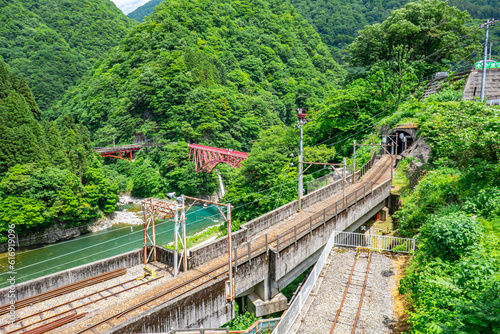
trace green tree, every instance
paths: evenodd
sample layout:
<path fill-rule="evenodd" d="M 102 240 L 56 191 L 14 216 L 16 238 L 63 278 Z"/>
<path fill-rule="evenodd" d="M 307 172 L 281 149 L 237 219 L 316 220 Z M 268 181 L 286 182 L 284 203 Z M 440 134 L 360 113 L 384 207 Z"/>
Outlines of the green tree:
<path fill-rule="evenodd" d="M 469 14 L 449 5 L 446 1 L 434 0 L 423 0 L 416 2 L 408 3 L 404 8 L 393 11 L 389 17 L 383 22 L 368 26 L 361 30 L 359 35 L 347 49 L 349 63 L 355 66 L 365 66 L 370 67 L 381 60 L 389 61 L 395 58 L 395 48 L 401 46 L 408 51 L 412 51 L 410 60 L 421 60 L 417 65 L 420 73 L 428 75 L 439 70 L 447 63 L 460 60 L 478 48 L 478 29 L 466 26 L 472 20 Z"/>
<path fill-rule="evenodd" d="M 60 169 L 64 169 L 69 167 L 69 162 L 67 157 L 65 153 L 65 149 L 63 143 L 59 130 L 55 122 L 50 122 L 50 126 L 47 132 L 46 137 L 47 142 L 48 150 L 52 164 Z"/>

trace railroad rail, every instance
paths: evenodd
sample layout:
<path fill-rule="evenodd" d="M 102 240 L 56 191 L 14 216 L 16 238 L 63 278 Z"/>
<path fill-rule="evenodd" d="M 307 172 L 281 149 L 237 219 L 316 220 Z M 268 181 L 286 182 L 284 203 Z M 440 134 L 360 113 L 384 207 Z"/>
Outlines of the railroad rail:
<path fill-rule="evenodd" d="M 100 275 L 95 276 L 82 280 L 54 289 L 48 291 L 44 293 L 39 294 L 16 301 L 16 309 L 20 309 L 44 301 L 48 299 L 54 298 L 73 291 L 86 287 L 123 275 L 128 271 L 124 268 L 120 268 Z M 10 304 L 5 304 L 0 307 L 0 315 L 8 313 Z M 0 327 L 1 328 L 6 325 L 0 326 Z"/>
<path fill-rule="evenodd" d="M 368 189 L 372 192 L 374 187 L 389 168 L 393 168 L 391 160 L 387 159 L 388 161 L 380 166 L 374 167 L 374 170 L 367 175 L 371 178 L 365 182 L 353 185 L 355 189 L 334 204 L 325 209 L 318 212 L 298 224 L 296 228 L 292 228 L 269 239 L 267 234 L 236 249 L 232 262 L 235 266 L 242 261 L 251 260 L 251 258 L 267 251 L 269 247 L 274 247 L 279 252 L 290 240 L 284 242 L 283 235 L 294 233 L 295 236 L 304 234 L 324 223 L 324 221 L 317 221 L 316 217 L 328 218 L 328 220 L 346 210 L 349 206 L 354 205 L 361 196 L 368 194 Z M 228 276 L 228 263 L 222 263 L 191 278 L 184 281 L 182 275 L 178 278 L 179 284 L 178 284 L 146 299 L 126 309 L 98 321 L 90 325 L 85 328 L 75 332 L 77 334 L 88 332 L 97 333 L 102 333 L 118 325 L 118 319 L 127 315 L 127 318 L 145 312 L 158 305 L 164 303 L 172 298 L 176 298 L 201 287 L 219 278 Z M 316 216 L 313 222 L 312 216 Z"/>
<path fill-rule="evenodd" d="M 364 248 L 358 247 L 357 253 L 348 279 L 346 285 L 345 290 L 329 334 L 333 334 L 335 329 L 351 330 L 351 334 L 355 334 L 361 311 L 370 271 L 371 257 L 371 253 L 369 249 L 363 252 Z M 349 305 L 345 303 L 348 295 L 350 295 L 349 301 L 352 303 L 354 300 L 354 305 Z M 367 254 L 366 258 L 365 256 L 366 261 L 358 261 L 362 254 Z M 353 309 L 358 309 L 354 319 L 352 319 L 353 314 L 349 311 Z M 337 325 L 344 326 L 342 327 L 337 327 Z M 358 283 L 362 281 L 362 285 Z"/>
<path fill-rule="evenodd" d="M 22 327 L 10 330 L 5 334 L 11 334 L 19 332 L 28 333 L 39 333 L 35 330 L 47 328 L 46 325 L 51 324 L 49 329 L 53 329 L 83 317 L 86 313 L 77 313 L 77 310 L 91 305 L 100 301 L 115 297 L 124 292 L 129 291 L 163 277 L 162 275 L 158 277 L 144 282 L 138 283 L 136 278 L 131 279 L 91 293 L 84 296 L 67 301 L 15 320 L 12 324 L 20 324 Z M 66 285 L 58 289 L 51 290 L 46 293 L 31 297 L 26 299 L 32 300 L 30 304 L 24 303 L 19 306 L 16 303 L 16 308 L 22 308 L 28 306 L 78 290 L 110 279 L 118 277 L 126 273 L 126 269 L 122 268 L 81 281 Z M 49 323 L 43 324 L 33 329 L 28 328 L 55 318 L 57 319 Z M 89 297 L 99 295 L 99 298 L 93 300 Z M 58 310 L 66 307 L 70 308 L 60 312 Z M 29 323 L 25 325 L 22 322 L 28 320 Z M 118 288 L 123 288 L 119 291 L 112 291 Z M 8 325 L 4 324 L 0 328 L 1 329 Z M 127 284 L 132 284 L 132 286 L 126 287 Z M 106 295 L 102 294 L 109 293 Z"/>

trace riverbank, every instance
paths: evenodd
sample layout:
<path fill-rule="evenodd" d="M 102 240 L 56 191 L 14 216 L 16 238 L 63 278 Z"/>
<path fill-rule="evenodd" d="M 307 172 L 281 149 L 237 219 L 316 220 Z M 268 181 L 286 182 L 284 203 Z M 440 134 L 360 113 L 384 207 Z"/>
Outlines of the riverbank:
<path fill-rule="evenodd" d="M 143 244 L 143 227 L 121 224 L 116 224 L 105 230 L 93 233 L 87 233 L 68 240 L 37 246 L 16 248 L 16 269 L 17 275 L 16 282 L 19 283 L 89 263 L 118 255 L 141 248 Z M 212 206 L 205 208 L 201 206 L 192 208 L 186 215 L 187 236 L 199 233 L 216 224 L 220 224 L 222 219 L 216 207 Z M 174 222 L 170 220 L 161 220 L 156 223 L 156 240 L 158 245 L 164 245 L 174 240 Z M 4 287 L 8 284 L 4 279 L 9 272 L 1 264 L 7 263 L 7 253 L 0 253 L 0 288 Z"/>
<path fill-rule="evenodd" d="M 31 232 L 29 235 L 20 237 L 18 241 L 19 247 L 30 247 L 47 245 L 76 238 L 91 232 L 95 233 L 106 230 L 115 225 L 122 224 L 137 226 L 143 224 L 141 205 L 142 199 L 134 198 L 127 195 L 120 195 L 116 211 L 88 224 L 76 227 L 66 227 L 66 224 L 55 223 L 40 230 Z M 6 252 L 6 243 L 0 246 L 0 252 Z"/>

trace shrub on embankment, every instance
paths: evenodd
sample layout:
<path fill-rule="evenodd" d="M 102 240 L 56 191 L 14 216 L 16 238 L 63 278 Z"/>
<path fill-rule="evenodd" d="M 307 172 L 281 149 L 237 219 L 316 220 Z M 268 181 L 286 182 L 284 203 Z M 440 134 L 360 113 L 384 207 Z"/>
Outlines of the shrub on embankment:
<path fill-rule="evenodd" d="M 432 160 L 423 168 L 426 172 L 413 191 L 401 195 L 402 206 L 396 216 L 401 234 L 417 235 L 420 247 L 401 282 L 400 293 L 406 293 L 411 305 L 410 317 L 411 333 L 500 333 L 500 254 L 499 250 L 500 222 L 500 163 L 498 154 L 500 147 L 500 110 L 475 102 L 434 102 L 426 101 L 418 116 L 421 129 L 420 133 L 432 148 Z"/>

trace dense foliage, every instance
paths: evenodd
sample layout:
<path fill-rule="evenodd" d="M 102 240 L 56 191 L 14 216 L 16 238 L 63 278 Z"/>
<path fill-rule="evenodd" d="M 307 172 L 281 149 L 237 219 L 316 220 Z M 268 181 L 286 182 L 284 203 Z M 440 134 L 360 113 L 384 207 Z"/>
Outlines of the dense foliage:
<path fill-rule="evenodd" d="M 195 2 L 185 0 L 173 3 L 165 2 L 159 5 L 154 13 L 141 24 L 89 74 L 78 88 L 64 99 L 60 106 L 61 113 L 70 113 L 89 128 L 97 145 L 109 145 L 115 135 L 117 142 L 130 142 L 135 130 L 140 130 L 148 137 L 160 134 L 165 140 L 199 142 L 220 147 L 249 150 L 249 142 L 257 138 L 259 130 L 283 122 L 290 124 L 294 119 L 294 108 L 298 106 L 307 107 L 319 103 L 344 73 L 333 60 L 317 34 L 287 2 L 257 0 L 234 2 L 223 0 L 206 0 Z"/>
<path fill-rule="evenodd" d="M 127 15 L 127 17 L 128 17 L 135 20 L 139 22 L 143 21 L 145 17 L 153 13 L 155 7 L 160 4 L 164 0 L 152 0 L 139 7 Z"/>
<path fill-rule="evenodd" d="M 365 27 L 360 34 L 348 48 L 349 59 L 350 65 L 370 67 L 379 61 L 392 61 L 400 51 L 397 46 L 409 51 L 408 55 L 411 60 L 423 60 L 412 64 L 423 74 L 429 75 L 439 71 L 444 65 L 462 60 L 479 47 L 479 32 L 476 27 L 469 28 L 465 25 L 472 20 L 469 14 L 453 7 L 440 0 L 425 0 L 407 4 L 404 8 L 393 11 L 389 17 L 382 23 Z"/>
<path fill-rule="evenodd" d="M 383 22 L 390 15 L 392 11 L 403 7 L 408 3 L 414 1 L 404 0 L 382 1 L 378 0 L 372 1 L 349 0 L 351 1 L 327 0 L 313 1 L 309 0 L 289 0 L 296 9 L 319 33 L 323 42 L 329 46 L 334 57 L 337 61 L 341 61 L 346 55 L 345 49 L 351 44 L 365 26 Z M 488 18 L 500 18 L 500 4 L 498 0 L 478 1 L 448 0 L 449 5 L 468 12 L 475 19 L 474 26 L 478 26 Z M 154 7 L 164 0 L 151 0 L 127 16 L 140 22 L 153 12 Z M 500 55 L 500 32 L 497 28 L 490 33 L 490 38 L 493 42 L 493 55 Z"/>
<path fill-rule="evenodd" d="M 84 126 L 76 124 L 70 115 L 62 118 L 60 122 L 40 122 L 40 111 L 25 80 L 12 73 L 2 61 L 0 61 L 0 143 L 0 218 L 0 242 L 6 241 L 4 233 L 8 230 L 8 225 L 15 224 L 17 233 L 22 235 L 57 222 L 71 226 L 76 226 L 101 216 L 101 212 L 111 212 L 115 209 L 118 187 L 109 183 L 105 178 L 100 167 L 100 161 L 93 155 L 89 134 Z"/>
<path fill-rule="evenodd" d="M 47 110 L 49 106 L 62 97 L 63 93 L 69 88 L 78 82 L 85 73 L 104 52 L 117 44 L 119 40 L 125 36 L 133 22 L 120 12 L 110 0 L 52 0 L 48 1 L 28 0 L 0 0 L 0 56 L 18 73 L 24 76 L 32 89 L 36 100 L 42 110 Z"/>
<path fill-rule="evenodd" d="M 399 232 L 405 235 L 413 235 L 418 233 L 419 249 L 401 284 L 400 292 L 408 294 L 412 305 L 410 320 L 412 333 L 498 333 L 500 326 L 500 315 L 499 290 L 500 255 L 498 251 L 500 232 L 500 161 L 498 155 L 500 140 L 498 135 L 500 127 L 499 109 L 491 108 L 475 102 L 454 101 L 455 96 L 446 91 L 424 101 L 415 101 L 402 106 L 399 117 L 414 117 L 421 125 L 421 133 L 432 149 L 432 159 L 430 164 L 424 167 L 424 175 L 412 192 L 404 193 L 400 210 L 395 215 L 399 225 Z"/>
<path fill-rule="evenodd" d="M 321 0 L 317 1 L 307 0 L 290 0 L 297 10 L 300 13 L 312 24 L 313 24 L 324 42 L 332 48 L 332 52 L 336 59 L 340 60 L 344 55 L 343 51 L 357 36 L 359 31 L 365 26 L 381 22 L 387 18 L 392 10 L 397 9 L 405 5 L 410 0 L 379 1 L 381 0 L 371 1 L 351 0 L 347 1 L 333 0 Z"/>

